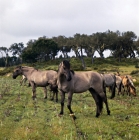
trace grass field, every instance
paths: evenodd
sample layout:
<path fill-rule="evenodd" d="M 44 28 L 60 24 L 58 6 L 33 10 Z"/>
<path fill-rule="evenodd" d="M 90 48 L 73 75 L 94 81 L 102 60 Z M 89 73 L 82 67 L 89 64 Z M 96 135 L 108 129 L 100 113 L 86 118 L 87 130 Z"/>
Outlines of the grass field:
<path fill-rule="evenodd" d="M 43 99 L 43 91 L 41 88 L 37 88 L 37 99 L 32 101 L 31 94 L 31 87 L 24 86 L 20 86 L 19 81 L 20 77 L 14 80 L 10 77 L 2 76 L 0 78 L 0 140 L 139 140 L 139 89 L 138 84 L 136 85 L 137 91 L 137 97 L 131 96 L 123 95 L 117 96 L 113 99 L 109 99 L 110 94 L 107 90 L 108 101 L 111 112 L 110 116 L 107 115 L 105 106 L 104 104 L 103 112 L 99 118 L 95 118 L 96 108 L 93 98 L 89 92 L 85 92 L 81 94 L 74 94 L 72 102 L 72 108 L 77 118 L 75 121 L 69 114 L 69 112 L 66 106 L 67 100 L 67 94 L 66 96 L 64 112 L 64 116 L 60 117 L 58 115 L 60 111 L 60 95 L 58 103 L 50 100 L 50 93 L 48 90 L 48 99 Z M 131 71 L 135 70 L 134 66 L 119 66 L 121 67 L 115 66 L 113 68 L 118 67 L 121 72 L 129 74 Z M 95 65 L 92 69 L 96 68 L 99 69 L 99 66 Z M 135 75 L 134 77 L 138 79 Z M 106 67 L 109 69 L 109 66 Z"/>

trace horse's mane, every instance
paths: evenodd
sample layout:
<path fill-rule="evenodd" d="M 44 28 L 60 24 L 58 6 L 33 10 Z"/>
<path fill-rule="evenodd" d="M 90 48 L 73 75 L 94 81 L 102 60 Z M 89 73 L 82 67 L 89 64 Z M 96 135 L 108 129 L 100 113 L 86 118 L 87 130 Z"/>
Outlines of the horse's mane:
<path fill-rule="evenodd" d="M 25 66 L 18 66 L 15 68 L 26 68 L 33 69 L 38 71 L 39 70 L 33 67 Z"/>
<path fill-rule="evenodd" d="M 63 60 L 63 64 L 69 69 L 70 69 L 70 64 L 68 60 Z M 72 73 L 74 76 L 74 71 L 72 70 L 70 70 Z"/>
<path fill-rule="evenodd" d="M 68 60 L 63 60 L 63 64 L 69 69 L 70 69 L 70 64 Z"/>
<path fill-rule="evenodd" d="M 74 76 L 75 72 L 72 70 L 70 70 Z"/>

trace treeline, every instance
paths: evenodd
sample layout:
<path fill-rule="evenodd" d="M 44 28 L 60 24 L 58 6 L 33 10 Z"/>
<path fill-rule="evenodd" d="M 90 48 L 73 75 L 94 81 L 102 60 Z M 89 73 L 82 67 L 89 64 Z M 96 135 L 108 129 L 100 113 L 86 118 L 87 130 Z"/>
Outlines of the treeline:
<path fill-rule="evenodd" d="M 61 35 L 57 37 L 47 38 L 46 36 L 40 37 L 36 40 L 29 40 L 26 45 L 28 46 L 26 47 L 25 48 L 23 43 L 16 43 L 12 44 L 9 48 L 4 47 L 0 47 L 0 52 L 2 57 L 0 59 L 0 66 L 5 66 L 5 67 L 22 63 L 33 63 L 39 61 L 47 61 L 51 59 L 55 59 L 57 55 L 59 51 L 63 54 L 59 57 L 67 58 L 69 57 L 68 54 L 72 51 L 74 51 L 75 55 L 75 57 L 80 59 L 82 63 L 82 67 L 85 68 L 85 64 L 84 60 L 83 51 L 84 50 L 87 56 L 92 58 L 92 64 L 94 61 L 94 55 L 96 50 L 102 59 L 104 56 L 104 52 L 105 50 L 109 50 L 111 52 L 111 56 L 118 59 L 120 62 L 122 57 L 123 58 L 128 58 L 126 57 L 134 58 L 139 55 L 139 39 L 134 32 L 131 31 L 123 32 L 118 31 L 114 32 L 109 30 L 105 32 L 99 32 L 91 34 L 92 35 L 82 34 L 77 33 L 72 37 L 66 37 Z M 8 55 L 12 53 L 12 56 Z"/>

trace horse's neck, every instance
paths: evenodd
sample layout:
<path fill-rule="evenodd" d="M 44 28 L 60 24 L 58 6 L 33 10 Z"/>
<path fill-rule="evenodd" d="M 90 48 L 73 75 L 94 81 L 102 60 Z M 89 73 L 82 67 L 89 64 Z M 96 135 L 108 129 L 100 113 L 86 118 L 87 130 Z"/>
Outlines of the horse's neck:
<path fill-rule="evenodd" d="M 57 80 L 61 83 L 65 81 L 66 79 L 66 77 L 62 74 L 58 73 Z"/>
<path fill-rule="evenodd" d="M 28 80 L 28 78 L 31 74 L 34 69 L 24 68 L 22 68 L 22 73 Z"/>

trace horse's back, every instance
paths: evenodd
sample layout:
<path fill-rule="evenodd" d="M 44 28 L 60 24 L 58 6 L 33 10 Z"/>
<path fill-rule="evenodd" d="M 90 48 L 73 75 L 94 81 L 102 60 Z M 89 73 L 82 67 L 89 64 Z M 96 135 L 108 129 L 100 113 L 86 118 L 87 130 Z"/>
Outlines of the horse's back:
<path fill-rule="evenodd" d="M 103 88 L 103 80 L 99 73 L 91 71 L 86 71 L 88 72 L 76 72 L 74 75 L 74 80 L 73 78 L 74 84 L 75 89 L 80 90 L 78 89 L 82 90 L 81 89 L 85 91 L 91 88 L 92 88 L 98 92 L 100 92 L 100 89 L 102 92 Z"/>
<path fill-rule="evenodd" d="M 52 81 L 57 72 L 52 70 L 47 70 L 49 71 L 36 71 L 32 72 L 31 78 L 32 82 L 33 80 L 35 84 L 36 82 L 36 85 L 44 86 L 49 84 L 51 81 L 51 79 Z"/>
<path fill-rule="evenodd" d="M 103 75 L 106 86 L 110 86 L 114 84 L 115 82 L 115 78 L 114 80 L 115 76 L 114 74 L 101 74 Z"/>

